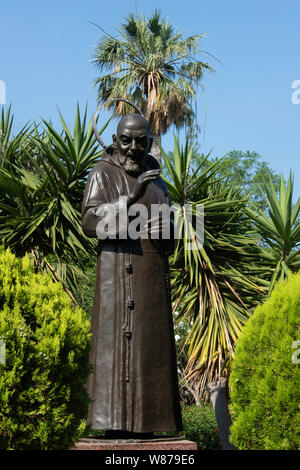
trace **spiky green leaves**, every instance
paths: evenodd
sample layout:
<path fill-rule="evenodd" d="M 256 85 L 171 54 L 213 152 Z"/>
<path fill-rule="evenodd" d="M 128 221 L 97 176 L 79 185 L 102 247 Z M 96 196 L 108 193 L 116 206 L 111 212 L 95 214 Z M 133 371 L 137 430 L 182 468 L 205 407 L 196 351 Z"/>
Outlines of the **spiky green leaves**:
<path fill-rule="evenodd" d="M 78 106 L 73 131 L 68 127 L 60 113 L 60 119 L 63 131 L 58 133 L 49 122 L 43 121 L 44 129 L 41 134 L 36 127 L 28 133 L 23 132 L 15 138 L 19 143 L 17 157 L 6 152 L 5 163 L 0 169 L 0 190 L 1 194 L 0 207 L 0 239 L 20 256 L 29 253 L 33 256 L 36 264 L 39 268 L 48 270 L 54 278 L 65 282 L 69 289 L 73 287 L 79 272 L 75 265 L 80 263 L 80 258 L 87 252 L 91 252 L 93 244 L 82 232 L 81 223 L 81 204 L 87 174 L 101 154 L 93 133 L 92 122 L 87 123 L 87 110 L 82 119 Z M 24 151 L 25 145 L 30 146 L 30 152 Z"/>
<path fill-rule="evenodd" d="M 256 229 L 262 238 L 266 246 L 263 254 L 265 259 L 266 269 L 271 272 L 271 281 L 269 287 L 269 294 L 271 293 L 277 281 L 289 276 L 293 272 L 297 271 L 300 267 L 300 255 L 299 251 L 300 237 L 300 226 L 299 222 L 300 204 L 300 197 L 294 206 L 293 204 L 293 178 L 291 174 L 286 185 L 283 176 L 281 178 L 279 194 L 277 195 L 273 182 L 270 179 L 263 187 L 263 193 L 268 206 L 267 214 L 261 211 L 256 212 L 249 208 L 248 212 L 255 224 Z"/>
<path fill-rule="evenodd" d="M 163 152 L 164 161 L 168 171 L 166 180 L 173 205 L 177 204 L 183 209 L 187 203 L 194 211 L 200 203 L 204 209 L 204 244 L 196 250 L 190 250 L 188 237 L 184 236 L 178 241 L 174 255 L 171 260 L 173 296 L 174 309 L 179 312 L 178 321 L 184 316 L 190 317 L 190 328 L 186 343 L 188 358 L 184 380 L 196 382 L 200 395 L 204 393 L 206 383 L 213 380 L 226 370 L 233 356 L 236 341 L 251 312 L 251 308 L 266 291 L 257 269 L 259 258 L 259 249 L 256 245 L 257 239 L 250 234 L 250 220 L 245 211 L 247 200 L 237 187 L 229 187 L 224 180 L 217 177 L 223 160 L 207 165 L 207 158 L 201 161 L 199 167 L 192 171 L 193 149 L 187 144 L 181 149 L 177 137 L 174 143 L 174 150 L 171 158 Z M 182 216 L 183 233 L 191 233 L 191 230 L 184 216 Z"/>

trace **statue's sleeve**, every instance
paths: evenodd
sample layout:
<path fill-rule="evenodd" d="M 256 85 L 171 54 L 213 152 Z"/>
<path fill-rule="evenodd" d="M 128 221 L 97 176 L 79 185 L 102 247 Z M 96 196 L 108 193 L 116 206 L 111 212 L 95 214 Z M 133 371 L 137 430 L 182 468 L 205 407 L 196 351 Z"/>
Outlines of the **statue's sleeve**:
<path fill-rule="evenodd" d="M 169 256 L 173 254 L 175 250 L 175 244 L 176 246 L 175 237 L 174 216 L 173 211 L 170 211 L 170 225 L 171 223 L 170 230 L 170 239 L 166 241 L 166 251 L 168 255 Z M 171 209 L 172 206 L 172 202 L 169 194 L 168 191 L 166 183 L 162 180 L 163 188 L 166 199 L 166 203 L 168 204 Z"/>
<path fill-rule="evenodd" d="M 82 206 L 82 228 L 86 236 L 103 240 L 108 239 L 126 238 L 128 225 L 127 206 L 127 197 L 117 194 L 117 186 L 109 177 L 107 173 L 92 170 L 88 178 L 85 190 Z"/>

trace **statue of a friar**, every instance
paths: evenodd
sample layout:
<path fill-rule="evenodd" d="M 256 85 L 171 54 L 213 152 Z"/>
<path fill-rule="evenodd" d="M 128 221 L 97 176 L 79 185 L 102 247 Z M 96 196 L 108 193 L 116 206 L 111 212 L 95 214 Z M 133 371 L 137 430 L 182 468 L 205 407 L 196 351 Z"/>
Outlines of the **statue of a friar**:
<path fill-rule="evenodd" d="M 116 135 L 113 135 L 113 145 L 107 148 L 100 160 L 90 172 L 86 186 L 82 208 L 82 222 L 84 233 L 89 237 L 99 238 L 96 281 L 92 325 L 92 337 L 90 359 L 93 370 L 86 385 L 91 399 L 88 422 L 94 430 L 106 430 L 109 435 L 151 437 L 153 432 L 168 431 L 181 431 L 182 427 L 170 293 L 168 260 L 173 241 L 164 239 L 161 235 L 165 223 L 161 217 L 151 217 L 152 205 L 169 204 L 169 196 L 164 182 L 159 175 L 160 169 L 159 163 L 148 152 L 151 146 L 149 122 L 139 113 L 125 115 L 119 122 Z M 134 204 L 145 209 L 149 215 L 140 237 L 131 237 L 128 228 L 135 218 L 129 214 Z"/>

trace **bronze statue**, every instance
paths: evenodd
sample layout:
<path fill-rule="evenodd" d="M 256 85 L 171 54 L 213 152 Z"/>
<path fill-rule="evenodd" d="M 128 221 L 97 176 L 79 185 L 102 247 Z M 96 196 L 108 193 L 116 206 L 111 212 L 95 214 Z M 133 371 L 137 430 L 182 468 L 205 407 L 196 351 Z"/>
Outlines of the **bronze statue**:
<path fill-rule="evenodd" d="M 163 223 L 160 218 L 155 218 L 146 224 L 149 238 L 130 239 L 118 230 L 108 238 L 102 233 L 104 229 L 102 207 L 108 204 L 115 208 L 114 215 L 118 217 L 120 199 L 125 200 L 126 211 L 135 203 L 143 204 L 151 214 L 151 204 L 170 203 L 165 183 L 159 176 L 160 170 L 158 162 L 148 153 L 151 143 L 149 124 L 141 114 L 129 114 L 120 120 L 117 130 L 117 135 L 113 135 L 113 146 L 108 147 L 100 160 L 89 174 L 82 206 L 82 223 L 84 232 L 88 237 L 99 237 L 97 269 L 92 325 L 92 340 L 90 358 L 93 370 L 88 379 L 87 388 L 92 401 L 88 420 L 93 430 L 124 431 L 127 436 L 164 431 L 180 431 L 182 427 L 177 375 L 176 356 L 171 307 L 168 264 L 168 257 L 173 242 L 154 236 L 161 233 Z"/>

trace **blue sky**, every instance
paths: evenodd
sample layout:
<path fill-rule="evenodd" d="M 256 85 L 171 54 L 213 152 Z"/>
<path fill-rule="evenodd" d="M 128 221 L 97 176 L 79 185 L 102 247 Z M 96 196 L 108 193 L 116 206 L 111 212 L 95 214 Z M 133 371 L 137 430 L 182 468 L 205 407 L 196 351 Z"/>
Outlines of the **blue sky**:
<path fill-rule="evenodd" d="M 161 2 L 150 0 L 115 0 L 110 2 L 99 0 L 53 0 L 49 2 L 30 0 L 0 0 L 0 80 L 6 83 L 6 106 L 12 102 L 16 129 L 22 127 L 27 120 L 51 119 L 58 127 L 58 106 L 67 121 L 72 125 L 77 100 L 82 108 L 88 103 L 88 111 L 91 116 L 96 107 L 96 92 L 92 83 L 98 73 L 91 61 L 94 46 L 101 35 L 101 31 L 88 22 L 96 22 L 112 35 L 128 13 L 135 10 L 148 16 L 157 8 L 180 31 L 186 34 L 208 33 L 201 44 L 202 48 L 217 57 L 222 63 L 211 61 L 211 65 L 216 69 L 216 74 L 204 78 L 205 95 L 200 91 L 198 100 L 199 122 L 202 129 L 200 144 L 204 153 L 212 149 L 212 156 L 221 156 L 232 150 L 256 151 L 274 170 L 287 176 L 291 168 L 295 177 L 295 196 L 300 197 L 300 104 L 292 104 L 292 83 L 300 78 L 300 4 L 299 0 L 254 0 L 250 1 L 238 0 L 165 0 Z M 172 149 L 173 129 L 161 140 L 166 150 Z M 105 136 L 109 144 L 110 136 Z M 181 133 L 182 142 L 185 136 Z"/>

